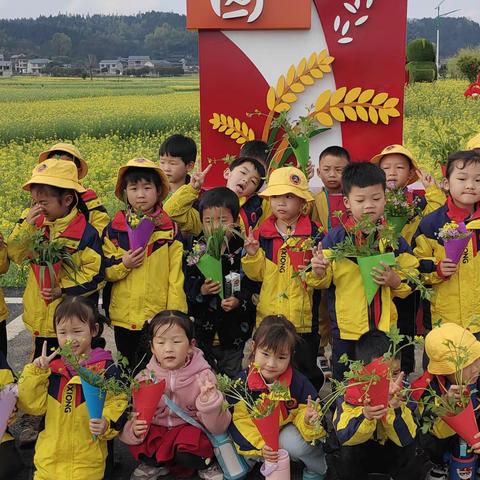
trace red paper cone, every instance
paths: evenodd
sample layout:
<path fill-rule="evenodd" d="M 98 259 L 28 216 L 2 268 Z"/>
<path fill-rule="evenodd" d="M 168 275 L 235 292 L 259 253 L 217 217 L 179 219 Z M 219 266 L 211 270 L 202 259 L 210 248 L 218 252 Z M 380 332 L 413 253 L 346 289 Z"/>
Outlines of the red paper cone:
<path fill-rule="evenodd" d="M 254 418 L 252 419 L 263 439 L 266 445 L 267 445 L 274 451 L 278 451 L 279 447 L 280 419 L 280 405 L 278 404 L 274 409 L 272 413 L 268 416 L 263 418 Z"/>
<path fill-rule="evenodd" d="M 479 442 L 479 439 L 473 438 L 479 433 L 472 402 L 471 400 L 466 408 L 459 414 L 452 416 L 447 415 L 441 418 L 453 430 L 471 446 L 474 444 Z"/>
<path fill-rule="evenodd" d="M 53 264 L 53 275 L 49 268 L 45 265 L 41 265 L 33 263 L 30 264 L 33 271 L 38 284 L 40 290 L 54 287 L 58 282 L 59 273 L 61 268 L 62 262 L 60 261 Z M 49 300 L 44 300 L 47 305 L 49 304 Z"/>
<path fill-rule="evenodd" d="M 150 425 L 161 398 L 165 390 L 165 379 L 158 383 L 149 383 L 141 382 L 138 388 L 134 388 L 132 393 L 133 397 L 134 410 L 139 413 L 138 419 L 147 421 L 147 424 Z"/>

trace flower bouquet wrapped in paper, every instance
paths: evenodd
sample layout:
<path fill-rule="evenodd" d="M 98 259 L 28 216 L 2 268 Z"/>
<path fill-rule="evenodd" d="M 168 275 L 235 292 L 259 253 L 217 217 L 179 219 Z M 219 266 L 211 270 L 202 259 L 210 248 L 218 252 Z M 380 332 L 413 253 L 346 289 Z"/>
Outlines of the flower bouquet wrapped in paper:
<path fill-rule="evenodd" d="M 438 238 L 442 240 L 443 242 L 446 254 L 446 258 L 449 258 L 454 263 L 458 264 L 470 240 L 472 233 L 468 231 L 464 222 L 458 223 L 453 221 L 445 224 L 438 232 Z"/>

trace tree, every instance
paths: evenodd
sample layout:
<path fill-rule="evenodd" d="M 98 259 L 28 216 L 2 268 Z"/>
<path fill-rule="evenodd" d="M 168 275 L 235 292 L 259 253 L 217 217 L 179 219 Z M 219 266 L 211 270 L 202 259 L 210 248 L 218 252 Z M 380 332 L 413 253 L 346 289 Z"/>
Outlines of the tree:
<path fill-rule="evenodd" d="M 54 52 L 57 57 L 62 57 L 69 56 L 71 52 L 72 48 L 72 43 L 71 38 L 67 35 L 60 32 L 56 32 L 52 37 L 50 42 L 52 48 Z"/>
<path fill-rule="evenodd" d="M 471 83 L 475 82 L 477 76 L 480 72 L 480 49 L 473 49 L 461 49 L 458 54 L 456 58 L 456 65 L 461 74 L 468 79 Z"/>
<path fill-rule="evenodd" d="M 96 67 L 97 63 L 97 61 L 95 55 L 89 54 L 87 58 L 86 66 L 89 73 L 90 79 L 91 80 L 93 80 L 93 72 Z"/>

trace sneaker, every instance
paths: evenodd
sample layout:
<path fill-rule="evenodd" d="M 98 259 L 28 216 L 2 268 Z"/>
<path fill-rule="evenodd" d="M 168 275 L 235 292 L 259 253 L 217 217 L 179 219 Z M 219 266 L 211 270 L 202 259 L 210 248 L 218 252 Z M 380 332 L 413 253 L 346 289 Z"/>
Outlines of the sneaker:
<path fill-rule="evenodd" d="M 322 355 L 317 357 L 317 364 L 318 366 L 322 371 L 324 375 L 325 379 L 331 378 L 332 376 L 332 371 L 330 365 L 330 364 L 325 356 Z"/>
<path fill-rule="evenodd" d="M 19 447 L 25 447 L 29 446 L 34 443 L 35 443 L 38 437 L 40 428 L 40 424 L 43 417 L 41 416 L 24 415 L 22 418 L 21 427 L 21 432 L 19 436 Z"/>
<path fill-rule="evenodd" d="M 130 480 L 156 480 L 160 476 L 165 476 L 169 474 L 168 468 L 161 466 L 158 467 L 150 466 L 144 463 L 140 463 L 136 468 L 130 477 Z"/>
<path fill-rule="evenodd" d="M 200 479 L 211 480 L 223 480 L 224 476 L 222 471 L 217 463 L 214 463 L 214 464 L 207 468 L 198 471 L 198 476 Z"/>
<path fill-rule="evenodd" d="M 427 480 L 448 480 L 448 467 L 445 465 L 435 465 L 430 471 Z"/>

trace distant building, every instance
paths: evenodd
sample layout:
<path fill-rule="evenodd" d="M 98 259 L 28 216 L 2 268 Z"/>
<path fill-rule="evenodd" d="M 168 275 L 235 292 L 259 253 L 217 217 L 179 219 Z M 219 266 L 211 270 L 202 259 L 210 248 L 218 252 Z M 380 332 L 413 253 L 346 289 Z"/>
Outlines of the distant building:
<path fill-rule="evenodd" d="M 124 66 L 125 62 L 120 59 L 115 60 L 101 60 L 99 63 L 100 73 L 107 75 L 119 75 L 123 74 Z"/>
<path fill-rule="evenodd" d="M 12 74 L 12 68 L 11 63 L 10 61 L 6 61 L 2 58 L 0 61 L 0 76 L 11 76 Z"/>
<path fill-rule="evenodd" d="M 145 67 L 147 62 L 150 62 L 150 57 L 148 56 L 129 56 L 127 60 L 127 65 L 129 69 L 136 69 Z"/>
<path fill-rule="evenodd" d="M 27 67 L 27 74 L 38 75 L 43 72 L 41 71 L 52 61 L 48 59 L 30 59 L 32 60 L 28 60 Z"/>
<path fill-rule="evenodd" d="M 12 55 L 10 59 L 12 72 L 14 74 L 26 74 L 27 72 L 28 64 L 28 60 L 25 54 L 20 54 L 16 55 Z"/>

